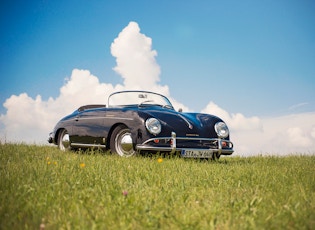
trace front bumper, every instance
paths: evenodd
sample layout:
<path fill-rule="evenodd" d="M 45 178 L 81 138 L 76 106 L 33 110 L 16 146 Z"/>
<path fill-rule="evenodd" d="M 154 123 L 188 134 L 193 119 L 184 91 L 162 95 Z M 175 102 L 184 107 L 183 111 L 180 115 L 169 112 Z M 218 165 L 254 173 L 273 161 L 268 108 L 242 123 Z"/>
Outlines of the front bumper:
<path fill-rule="evenodd" d="M 138 151 L 154 151 L 167 152 L 171 153 L 180 152 L 184 150 L 201 150 L 210 151 L 217 155 L 230 155 L 234 152 L 233 148 L 233 144 L 231 141 L 218 138 L 209 138 L 187 137 L 177 137 L 175 132 L 172 132 L 170 137 L 164 137 L 152 138 L 148 140 L 141 144 L 137 144 L 135 148 Z M 207 142 L 209 145 L 208 147 L 206 146 Z M 203 145 L 199 144 L 203 142 Z M 188 142 L 189 144 L 184 144 Z"/>
<path fill-rule="evenodd" d="M 47 141 L 49 142 L 47 143 L 55 143 L 54 137 L 54 133 L 52 131 L 50 134 L 49 132 L 49 137 Z"/>

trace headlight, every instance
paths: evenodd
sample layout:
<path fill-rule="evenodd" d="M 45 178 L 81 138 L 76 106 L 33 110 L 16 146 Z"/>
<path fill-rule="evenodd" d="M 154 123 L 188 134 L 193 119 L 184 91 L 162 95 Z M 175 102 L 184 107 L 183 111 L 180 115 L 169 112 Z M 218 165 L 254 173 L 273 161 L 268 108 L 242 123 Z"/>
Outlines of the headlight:
<path fill-rule="evenodd" d="M 161 123 L 155 118 L 150 118 L 146 120 L 145 124 L 147 129 L 151 134 L 156 135 L 160 133 L 161 131 Z"/>
<path fill-rule="evenodd" d="M 216 126 L 214 127 L 217 134 L 219 138 L 225 138 L 229 135 L 229 131 L 227 125 L 223 122 L 218 122 L 214 125 Z"/>

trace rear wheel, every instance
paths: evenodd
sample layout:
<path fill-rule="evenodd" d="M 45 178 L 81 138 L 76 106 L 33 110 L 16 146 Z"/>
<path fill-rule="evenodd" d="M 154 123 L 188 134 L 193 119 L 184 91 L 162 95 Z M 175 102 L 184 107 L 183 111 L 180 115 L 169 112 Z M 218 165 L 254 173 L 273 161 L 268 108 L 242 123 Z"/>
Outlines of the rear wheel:
<path fill-rule="evenodd" d="M 115 153 L 123 157 L 129 157 L 135 154 L 136 153 L 133 147 L 132 137 L 131 135 L 130 128 L 129 130 L 126 126 L 120 125 L 116 127 L 113 132 L 110 139 L 110 148 L 112 153 Z"/>
<path fill-rule="evenodd" d="M 69 150 L 71 149 L 70 142 L 70 138 L 68 133 L 66 129 L 62 129 L 59 133 L 58 138 L 58 146 L 60 150 L 65 151 Z"/>
<path fill-rule="evenodd" d="M 214 153 L 212 157 L 212 160 L 216 161 L 217 159 L 218 161 L 221 155 L 218 153 Z"/>

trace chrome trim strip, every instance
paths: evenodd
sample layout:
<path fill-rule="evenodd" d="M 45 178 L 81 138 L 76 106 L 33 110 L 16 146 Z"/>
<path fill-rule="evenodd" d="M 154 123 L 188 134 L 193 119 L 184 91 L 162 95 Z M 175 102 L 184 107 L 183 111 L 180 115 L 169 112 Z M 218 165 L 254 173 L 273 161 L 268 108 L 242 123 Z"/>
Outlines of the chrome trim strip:
<path fill-rule="evenodd" d="M 90 144 L 76 143 L 71 143 L 71 146 L 80 147 L 98 147 L 105 148 L 106 146 L 107 145 L 95 144 Z"/>
<path fill-rule="evenodd" d="M 107 116 L 104 118 L 108 119 L 112 119 L 123 120 L 135 120 L 133 118 L 129 118 L 119 117 L 115 117 Z"/>
<path fill-rule="evenodd" d="M 89 120 L 100 119 L 104 119 L 104 117 L 76 117 L 75 119 L 76 121 L 81 120 Z"/>
<path fill-rule="evenodd" d="M 183 116 L 179 114 L 177 115 L 182 118 L 187 124 L 189 128 L 189 129 L 193 129 L 193 127 L 191 123 Z"/>
<path fill-rule="evenodd" d="M 105 117 L 75 117 L 74 120 L 86 120 L 101 119 L 109 119 L 124 120 L 135 120 L 132 118 L 116 117 L 110 117 L 112 116 L 108 117 L 107 116 Z"/>

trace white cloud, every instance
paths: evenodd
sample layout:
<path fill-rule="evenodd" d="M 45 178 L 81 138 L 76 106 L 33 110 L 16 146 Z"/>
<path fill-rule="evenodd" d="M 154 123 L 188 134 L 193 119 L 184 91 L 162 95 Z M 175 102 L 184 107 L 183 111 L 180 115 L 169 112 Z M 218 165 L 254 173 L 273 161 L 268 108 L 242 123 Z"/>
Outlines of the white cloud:
<path fill-rule="evenodd" d="M 17 96 L 13 95 L 5 101 L 4 106 L 7 110 L 7 113 L 0 116 L 0 122 L 5 126 L 1 133 L 0 139 L 4 139 L 10 141 L 17 142 L 21 141 L 26 142 L 44 143 L 46 141 L 48 134 L 53 128 L 54 124 L 63 116 L 72 112 L 81 105 L 93 103 L 106 104 L 106 99 L 111 92 L 124 88 L 122 86 L 118 85 L 114 87 L 110 84 L 100 83 L 97 77 L 91 75 L 89 71 L 74 69 L 70 78 L 60 90 L 60 94 L 56 99 L 50 98 L 46 101 L 43 101 L 40 95 L 39 95 L 34 99 L 23 93 Z"/>
<path fill-rule="evenodd" d="M 152 39 L 140 33 L 140 29 L 137 23 L 131 21 L 128 26 L 122 30 L 122 31 L 114 41 L 111 45 L 111 51 L 112 55 L 116 58 L 116 66 L 114 69 L 117 73 L 121 75 L 124 80 L 124 84 L 126 88 L 135 89 L 156 87 L 158 82 L 160 81 L 159 74 L 160 76 L 160 68 L 155 59 L 158 53 L 154 50 L 152 50 Z M 168 88 L 164 90 L 168 90 Z"/>
<path fill-rule="evenodd" d="M 304 132 L 300 127 L 291 127 L 287 129 L 286 132 L 288 136 L 289 141 L 288 141 L 292 146 L 297 147 L 307 147 L 311 146 L 312 142 L 311 138 L 311 134 L 310 136 L 305 133 Z"/>
<path fill-rule="evenodd" d="M 243 115 L 243 114 L 239 113 L 233 114 L 229 114 L 228 112 L 221 108 L 213 102 L 211 102 L 200 112 L 212 114 L 217 116 L 224 120 L 228 125 L 232 132 L 233 131 L 239 130 L 237 131 L 257 130 L 261 130 L 262 128 L 261 120 L 257 117 L 256 116 L 248 118 Z"/>
<path fill-rule="evenodd" d="M 262 130 L 248 130 L 247 132 L 243 132 L 236 130 L 232 133 L 232 137 L 235 141 L 235 145 L 236 152 L 240 155 L 271 154 L 275 155 L 296 154 L 315 154 L 315 137 L 314 133 L 315 121 L 315 112 L 311 113 L 304 113 L 285 116 L 266 118 L 261 119 L 262 126 Z"/>
<path fill-rule="evenodd" d="M 311 132 L 311 136 L 314 140 L 315 138 L 315 126 L 313 126 Z"/>
<path fill-rule="evenodd" d="M 217 105 L 213 102 L 210 102 L 202 112 L 213 114 L 223 119 L 228 125 L 231 132 L 231 139 L 234 143 L 235 154 L 240 155 L 274 154 L 279 155 L 300 153 L 303 154 L 315 154 L 315 113 L 304 113 L 286 116 L 274 117 L 270 118 L 246 117 L 242 113 L 231 114 Z"/>
<path fill-rule="evenodd" d="M 88 70 L 82 70 L 74 69 L 72 72 L 71 78 L 67 81 L 65 85 L 61 87 L 60 92 L 60 96 L 56 99 L 62 101 L 65 105 L 70 106 L 75 108 L 83 104 L 95 103 L 104 104 L 106 103 L 106 100 L 109 95 L 110 94 L 117 89 L 121 89 L 124 87 L 120 85 L 113 86 L 112 84 L 100 83 L 98 78 L 90 73 Z"/>
<path fill-rule="evenodd" d="M 140 32 L 138 24 L 131 21 L 111 44 L 111 53 L 116 59 L 116 65 L 113 69 L 123 78 L 123 85 L 114 85 L 107 83 L 100 83 L 98 77 L 93 75 L 87 70 L 74 69 L 69 78 L 61 88 L 59 96 L 55 98 L 50 98 L 46 101 L 39 95 L 33 99 L 24 93 L 17 96 L 13 95 L 5 101 L 4 106 L 7 110 L 6 114 L 0 114 L 0 140 L 19 142 L 45 143 L 49 132 L 60 118 L 70 113 L 80 106 L 86 104 L 106 104 L 108 95 L 115 91 L 128 89 L 149 90 L 168 96 L 176 109 L 181 108 L 185 111 L 189 111 L 188 107 L 171 97 L 168 86 L 160 85 L 160 68 L 156 60 L 157 52 L 152 49 L 152 40 Z M 236 155 L 254 155 L 260 153 L 273 153 L 278 154 L 315 152 L 315 113 L 302 114 L 272 118 L 247 117 L 240 113 L 231 114 L 217 105 L 213 101 L 209 103 L 202 112 L 216 115 L 220 117 L 228 124 L 231 131 L 231 139 L 234 143 Z"/>
<path fill-rule="evenodd" d="M 169 97 L 174 107 L 178 109 L 181 108 L 186 111 L 189 111 L 188 107 L 171 97 L 168 86 L 163 86 L 159 84 L 160 80 L 160 67 L 156 61 L 157 51 L 152 49 L 152 39 L 140 33 L 139 25 L 135 22 L 130 22 L 119 34 L 118 36 L 111 45 L 111 53 L 116 59 L 116 66 L 113 68 L 124 80 L 122 89 L 126 89 L 147 90 L 159 93 Z"/>

